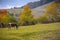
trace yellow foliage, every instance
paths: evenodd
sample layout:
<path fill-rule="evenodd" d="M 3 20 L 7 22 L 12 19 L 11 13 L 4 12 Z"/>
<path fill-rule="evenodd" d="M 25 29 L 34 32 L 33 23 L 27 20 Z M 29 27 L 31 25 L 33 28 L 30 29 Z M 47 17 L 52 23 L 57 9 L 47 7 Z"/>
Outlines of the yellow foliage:
<path fill-rule="evenodd" d="M 58 4 L 54 2 L 55 3 L 53 3 L 49 6 L 46 7 L 46 12 L 44 13 L 48 13 L 57 7 Z"/>
<path fill-rule="evenodd" d="M 20 14 L 20 23 L 23 24 L 27 22 L 25 21 L 30 22 L 34 21 L 32 20 L 34 19 L 32 14 L 30 13 L 32 12 L 31 8 L 30 8 L 27 6 L 25 6 Z"/>
<path fill-rule="evenodd" d="M 1 14 L 0 17 L 0 23 L 6 23 L 10 20 L 8 20 L 10 15 L 7 13 L 5 14 Z"/>
<path fill-rule="evenodd" d="M 22 19 L 23 20 L 30 16 L 31 16 L 31 12 L 32 12 L 30 8 L 27 6 L 25 6 L 20 14 L 20 21 Z"/>
<path fill-rule="evenodd" d="M 60 18 L 60 16 L 58 15 L 60 15 L 59 11 L 60 11 L 59 9 L 60 7 L 59 3 L 55 2 L 54 1 L 51 5 L 46 7 L 46 9 L 45 16 L 49 17 L 47 18 L 55 21 L 60 20 L 57 18 Z"/>

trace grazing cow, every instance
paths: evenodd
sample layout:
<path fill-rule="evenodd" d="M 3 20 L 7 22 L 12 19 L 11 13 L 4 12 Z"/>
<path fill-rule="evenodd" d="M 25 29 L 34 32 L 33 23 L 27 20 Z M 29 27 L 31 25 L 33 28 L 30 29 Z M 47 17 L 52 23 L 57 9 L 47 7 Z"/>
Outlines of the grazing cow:
<path fill-rule="evenodd" d="M 15 29 L 18 29 L 18 25 L 15 23 L 9 23 L 8 26 L 8 28 L 15 27 L 17 28 Z"/>

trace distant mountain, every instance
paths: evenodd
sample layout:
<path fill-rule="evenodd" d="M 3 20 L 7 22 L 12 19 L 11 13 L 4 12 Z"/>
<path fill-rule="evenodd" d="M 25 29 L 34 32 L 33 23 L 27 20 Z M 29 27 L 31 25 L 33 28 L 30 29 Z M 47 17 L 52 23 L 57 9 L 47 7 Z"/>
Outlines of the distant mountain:
<path fill-rule="evenodd" d="M 37 18 L 44 15 L 45 11 L 46 11 L 46 7 L 51 5 L 53 2 L 50 2 L 50 3 L 37 7 L 33 9 L 32 10 L 32 14 L 33 14 L 35 18 Z"/>
<path fill-rule="evenodd" d="M 55 9 L 60 11 L 60 0 L 55 0 L 53 1 L 48 3 L 41 6 L 35 7 L 37 8 L 32 9 L 32 14 L 33 14 L 35 18 L 37 18 L 43 15 L 44 15 L 45 11 L 46 13 L 46 8 L 47 6 L 51 6 L 54 2 L 58 3 L 57 9 Z"/>
<path fill-rule="evenodd" d="M 34 8 L 47 4 L 55 0 L 39 0 L 41 1 L 31 2 L 27 4 L 20 8 L 23 8 L 24 6 L 28 6 L 33 9 Z"/>
<path fill-rule="evenodd" d="M 14 13 L 19 14 L 21 10 L 22 10 L 24 6 L 28 6 L 33 9 L 37 7 L 39 7 L 49 3 L 55 0 L 48 0 L 50 1 L 46 0 L 39 0 L 41 1 L 31 2 L 21 7 L 16 8 L 18 7 L 16 7 L 9 9 L 6 10 L 10 12 L 8 13 Z"/>
<path fill-rule="evenodd" d="M 9 9 L 6 10 L 10 13 L 10 15 L 14 16 L 15 13 L 16 18 L 19 19 L 20 12 L 21 12 L 24 6 L 29 6 L 32 10 L 32 14 L 35 15 L 33 16 L 37 18 L 38 17 L 43 15 L 45 11 L 47 6 L 51 5 L 51 3 L 53 3 L 55 1 L 59 3 L 60 1 L 58 0 L 39 0 L 41 1 L 31 2 L 21 7 L 16 8 L 18 7 L 16 7 Z"/>

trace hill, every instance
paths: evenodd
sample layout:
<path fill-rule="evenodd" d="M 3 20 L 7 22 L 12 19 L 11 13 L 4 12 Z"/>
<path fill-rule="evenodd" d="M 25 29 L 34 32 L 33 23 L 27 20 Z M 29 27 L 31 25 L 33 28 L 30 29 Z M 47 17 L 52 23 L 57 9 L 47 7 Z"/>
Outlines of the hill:
<path fill-rule="evenodd" d="M 15 8 L 7 9 L 7 10 L 10 14 L 11 16 L 15 16 L 17 20 L 18 19 L 19 19 L 20 12 L 21 12 L 24 6 L 28 6 L 32 9 L 32 13 L 35 17 L 44 13 L 41 13 L 44 11 L 45 9 L 45 4 L 47 6 L 48 4 L 49 6 L 52 1 L 53 3 L 53 0 L 48 0 L 50 1 L 46 0 L 45 1 L 43 0 L 39 0 L 41 1 L 31 2 L 23 6 L 18 8 L 14 7 Z M 39 9 L 40 11 L 38 11 Z M 39 12 L 41 12 L 40 14 Z M 35 12 L 35 10 L 36 10 L 36 11 Z M 37 12 L 37 15 L 36 14 Z"/>
<path fill-rule="evenodd" d="M 21 7 L 16 8 L 16 7 L 9 9 L 6 10 L 9 11 L 11 13 L 16 12 L 14 13 L 19 13 L 23 8 L 24 6 L 28 6 L 33 9 L 44 5 L 49 3 L 53 1 L 54 0 L 48 0 L 50 1 L 44 0 L 46 1 L 43 0 L 39 0 L 41 1 L 31 2 L 30 2 L 25 5 Z"/>
<path fill-rule="evenodd" d="M 46 7 L 52 4 L 53 1 L 54 3 L 54 1 L 59 3 L 60 1 L 58 0 L 39 0 L 41 1 L 32 2 L 28 3 L 25 5 L 21 7 L 17 7 L 19 8 L 15 7 L 10 9 L 6 9 L 10 14 L 12 16 L 16 17 L 16 19 L 19 19 L 20 12 L 21 12 L 24 6 L 28 6 L 32 9 L 32 13 L 34 16 L 36 18 L 43 15 L 45 12 Z"/>
<path fill-rule="evenodd" d="M 37 18 L 44 15 L 45 11 L 46 11 L 46 7 L 51 5 L 53 2 L 50 2 L 50 3 L 37 7 L 33 9 L 32 10 L 32 14 L 33 14 L 35 18 Z"/>

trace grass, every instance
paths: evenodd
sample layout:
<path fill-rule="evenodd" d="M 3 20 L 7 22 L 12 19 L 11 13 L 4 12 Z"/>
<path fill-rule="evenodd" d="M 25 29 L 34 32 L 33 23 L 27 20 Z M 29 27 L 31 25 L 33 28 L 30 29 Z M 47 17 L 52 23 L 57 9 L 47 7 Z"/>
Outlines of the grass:
<path fill-rule="evenodd" d="M 0 40 L 60 40 L 60 23 L 52 23 L 50 24 L 40 24 L 29 26 L 18 26 L 20 27 L 16 30 L 15 28 L 7 29 L 9 28 L 0 28 Z"/>

